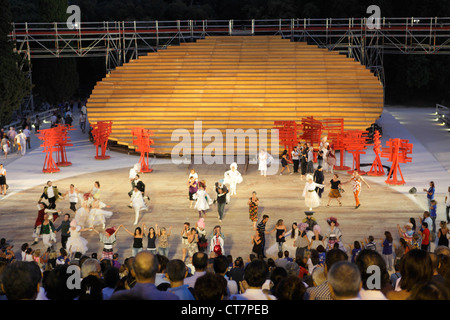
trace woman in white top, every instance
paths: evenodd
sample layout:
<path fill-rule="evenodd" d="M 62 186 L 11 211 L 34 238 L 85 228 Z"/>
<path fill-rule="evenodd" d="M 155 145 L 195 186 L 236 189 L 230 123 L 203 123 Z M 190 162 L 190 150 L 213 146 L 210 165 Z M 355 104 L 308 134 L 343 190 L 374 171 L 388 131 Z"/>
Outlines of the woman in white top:
<path fill-rule="evenodd" d="M 262 148 L 258 156 L 259 163 L 258 170 L 261 171 L 261 175 L 266 176 L 267 172 L 267 164 L 268 156 L 267 152 L 263 149 Z"/>
<path fill-rule="evenodd" d="M 68 194 L 69 196 L 70 208 L 73 212 L 77 212 L 76 205 L 78 202 L 78 189 L 75 188 L 73 184 L 70 184 L 69 191 L 66 192 L 63 197 L 65 198 Z"/>
<path fill-rule="evenodd" d="M 90 192 L 91 193 L 93 198 L 97 200 L 100 199 L 100 185 L 99 181 L 95 181 L 94 186 Z"/>
<path fill-rule="evenodd" d="M 241 173 L 237 170 L 237 163 L 233 162 L 230 166 L 230 170 L 226 171 L 224 174 L 224 184 L 228 184 L 230 187 L 230 191 L 229 195 L 232 196 L 232 195 L 236 195 L 236 185 L 242 182 L 243 180 Z"/>

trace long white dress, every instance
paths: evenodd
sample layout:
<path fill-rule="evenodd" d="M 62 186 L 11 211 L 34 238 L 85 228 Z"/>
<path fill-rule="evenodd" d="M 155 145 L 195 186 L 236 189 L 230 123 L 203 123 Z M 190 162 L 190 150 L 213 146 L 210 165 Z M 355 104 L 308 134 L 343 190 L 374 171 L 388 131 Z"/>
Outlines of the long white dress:
<path fill-rule="evenodd" d="M 196 203 L 194 207 L 196 209 L 199 211 L 205 211 L 209 209 L 209 199 L 208 201 L 209 196 L 205 190 L 201 189 L 199 189 L 196 194 Z"/>
<path fill-rule="evenodd" d="M 259 157 L 259 163 L 258 170 L 261 171 L 261 175 L 266 175 L 267 169 L 267 164 L 268 156 L 267 152 L 263 151 L 262 150 L 259 154 L 258 159 Z"/>
<path fill-rule="evenodd" d="M 142 194 L 142 192 L 140 191 L 133 190 L 133 192 L 131 198 L 131 203 L 133 208 L 135 212 L 135 223 L 136 225 L 139 219 L 139 212 L 148 209 L 144 201 Z"/>
<path fill-rule="evenodd" d="M 106 206 L 106 204 L 98 200 L 97 200 L 92 203 L 92 206 L 90 210 L 88 221 L 88 227 L 92 227 L 96 225 L 101 225 L 104 227 L 106 222 L 106 218 L 110 218 L 111 217 L 113 213 L 110 211 L 103 210 Z"/>
<path fill-rule="evenodd" d="M 307 207 L 311 210 L 313 208 L 320 206 L 321 202 L 319 197 L 316 191 L 315 192 L 316 187 L 322 188 L 326 185 L 320 184 L 318 184 L 314 182 L 306 182 L 302 196 L 305 198 L 305 203 Z"/>
<path fill-rule="evenodd" d="M 296 255 L 296 251 L 297 247 L 294 244 L 296 240 L 298 237 L 298 231 L 296 228 L 294 231 L 294 238 L 291 238 L 292 229 L 285 234 L 285 242 L 283 242 L 282 246 L 282 250 L 283 252 L 287 250 L 289 253 L 289 257 L 295 259 Z M 270 257 L 271 256 L 277 257 L 279 250 L 278 243 L 276 242 L 266 250 L 266 256 Z"/>
<path fill-rule="evenodd" d="M 70 236 L 67 241 L 66 246 L 68 249 L 69 253 L 72 252 L 80 252 L 83 254 L 87 252 L 88 251 L 88 247 L 87 246 L 88 242 L 85 238 L 81 237 L 81 232 L 80 234 L 81 227 L 79 226 L 75 226 L 77 227 L 73 227 L 69 228 Z"/>

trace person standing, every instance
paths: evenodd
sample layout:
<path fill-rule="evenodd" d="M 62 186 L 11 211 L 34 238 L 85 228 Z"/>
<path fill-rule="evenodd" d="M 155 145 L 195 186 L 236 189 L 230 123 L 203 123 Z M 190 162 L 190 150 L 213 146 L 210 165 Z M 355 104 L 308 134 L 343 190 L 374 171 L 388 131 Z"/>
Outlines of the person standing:
<path fill-rule="evenodd" d="M 328 196 L 329 198 L 327 206 L 329 206 L 332 199 L 336 199 L 338 202 L 340 207 L 342 204 L 340 200 L 342 196 L 341 197 L 340 189 L 341 181 L 337 178 L 339 177 L 338 174 L 334 174 L 332 180 L 330 180 L 330 183 L 331 189 Z"/>
<path fill-rule="evenodd" d="M 314 173 L 313 178 L 315 183 L 322 185 L 324 181 L 325 177 L 324 179 L 323 169 L 321 165 L 319 165 L 317 169 Z M 316 187 L 316 189 L 315 189 L 320 199 L 321 197 L 322 199 L 322 193 L 324 192 L 324 188 Z"/>
<path fill-rule="evenodd" d="M 427 222 L 422 222 L 422 227 L 418 232 L 421 237 L 422 237 L 421 245 L 421 249 L 425 251 L 430 251 L 430 232 L 429 227 Z"/>
<path fill-rule="evenodd" d="M 78 189 L 75 188 L 73 184 L 70 184 L 69 190 L 65 193 L 63 197 L 65 198 L 68 194 L 69 198 L 70 208 L 73 212 L 77 212 L 76 205 L 78 202 Z"/>
<path fill-rule="evenodd" d="M 136 163 L 129 171 L 129 178 L 131 185 L 131 189 L 128 193 L 128 194 L 130 198 L 132 194 L 134 189 L 135 184 L 135 180 L 136 176 L 138 173 L 141 167 L 139 163 Z"/>
<path fill-rule="evenodd" d="M 29 129 L 29 128 L 28 124 L 23 131 L 24 134 L 26 138 L 26 144 L 28 149 L 31 149 L 31 133 Z"/>
<path fill-rule="evenodd" d="M 210 200 L 209 196 L 206 191 L 206 186 L 202 181 L 200 182 L 199 183 L 199 188 L 196 194 L 196 203 L 194 207 L 198 211 L 199 215 L 199 218 L 206 216 L 206 210 L 210 209 L 209 204 Z"/>
<path fill-rule="evenodd" d="M 61 232 L 61 244 L 64 249 L 67 249 L 66 246 L 68 240 L 70 236 L 70 231 L 69 233 L 70 225 L 70 216 L 69 214 L 65 214 L 63 220 L 60 225 L 60 226 L 56 228 L 56 232 L 62 231 Z"/>
<path fill-rule="evenodd" d="M 0 194 L 5 195 L 6 195 L 6 185 L 7 187 L 6 178 L 6 170 L 3 166 L 3 164 L 0 164 Z"/>
<path fill-rule="evenodd" d="M 441 221 L 440 224 L 440 228 L 438 231 L 438 242 L 437 246 L 443 246 L 448 247 L 449 245 L 449 230 L 447 226 L 447 222 L 443 221 Z"/>
<path fill-rule="evenodd" d="M 188 184 L 189 190 L 189 194 L 190 208 L 192 208 L 193 203 L 195 199 L 194 200 L 194 196 L 198 190 L 198 183 L 193 176 L 190 176 L 189 179 Z"/>
<path fill-rule="evenodd" d="M 135 218 L 134 225 L 137 225 L 139 219 L 139 215 L 140 211 L 147 210 L 148 210 L 148 208 L 145 203 L 143 198 L 142 193 L 138 188 L 138 186 L 136 185 L 133 192 L 130 200 L 130 204 L 131 204 L 134 210 L 135 214 Z"/>
<path fill-rule="evenodd" d="M 336 163 L 336 159 L 335 152 L 331 147 L 329 144 L 327 147 L 327 160 L 326 158 L 327 164 L 327 171 L 328 173 L 328 168 L 333 175 L 334 172 L 334 167 Z"/>
<path fill-rule="evenodd" d="M 17 149 L 18 155 L 20 151 L 20 153 L 23 157 L 26 153 L 26 147 L 27 149 L 26 141 L 26 137 L 22 130 L 19 130 L 19 134 L 16 135 L 15 140 L 15 141 L 18 146 L 18 151 Z"/>
<path fill-rule="evenodd" d="M 313 147 L 309 144 L 311 143 L 307 143 L 307 168 L 306 173 L 311 173 L 311 175 L 314 171 L 314 152 Z"/>
<path fill-rule="evenodd" d="M 293 151 L 291 153 L 291 158 L 293 162 L 293 171 L 294 173 L 298 173 L 299 163 L 299 149 L 298 151 L 297 146 L 294 146 Z"/>
<path fill-rule="evenodd" d="M 253 224 L 253 230 L 256 230 L 256 225 L 258 218 L 258 212 L 259 200 L 256 195 L 256 191 L 254 191 L 253 190 L 252 195 L 249 199 L 247 204 L 249 207 L 249 217 Z"/>
<path fill-rule="evenodd" d="M 221 178 L 216 185 L 217 203 L 218 212 L 218 216 L 219 222 L 222 222 L 225 207 L 226 203 L 226 196 L 228 192 L 228 191 L 227 187 L 223 184 L 223 180 Z"/>
<path fill-rule="evenodd" d="M 258 157 L 259 162 L 258 169 L 261 173 L 261 175 L 266 176 L 267 172 L 267 168 L 268 154 L 264 149 L 261 149 L 259 154 Z"/>
<path fill-rule="evenodd" d="M 385 231 L 385 238 L 382 244 L 382 254 L 386 262 L 386 266 L 389 271 L 394 269 L 393 268 L 393 238 L 390 232 L 389 231 Z"/>
<path fill-rule="evenodd" d="M 183 229 L 181 233 L 182 240 L 181 238 L 182 248 L 182 261 L 185 261 L 189 245 L 188 238 L 189 233 L 190 229 L 190 224 L 189 222 L 185 222 L 183 226 Z"/>
<path fill-rule="evenodd" d="M 35 129 L 35 133 L 39 133 L 41 122 L 40 117 L 39 119 L 39 115 L 36 115 L 35 118 L 34 125 Z"/>
<path fill-rule="evenodd" d="M 263 255 L 264 258 L 265 256 L 265 246 L 266 240 L 265 238 L 266 234 L 269 234 L 274 230 L 270 231 L 266 231 L 266 225 L 269 219 L 269 216 L 267 215 L 263 215 L 262 219 L 257 225 L 257 231 L 261 236 L 262 238 L 261 251 Z"/>
<path fill-rule="evenodd" d="M 86 126 L 87 118 L 86 114 L 82 113 L 81 113 L 79 118 L 79 122 L 80 128 L 82 131 L 82 133 L 85 133 L 86 129 Z"/>
<path fill-rule="evenodd" d="M 287 171 L 291 174 L 288 163 L 289 163 L 288 153 L 287 150 L 284 150 L 282 154 L 281 161 L 282 168 L 280 172 L 280 175 L 282 175 L 284 170 L 287 169 Z"/>
<path fill-rule="evenodd" d="M 10 150 L 10 144 L 8 139 L 6 135 L 6 133 L 1 139 L 1 147 L 5 155 L 5 159 L 7 159 L 7 156 Z"/>
<path fill-rule="evenodd" d="M 9 138 L 10 146 L 10 151 L 11 153 L 15 152 L 15 138 L 17 134 L 17 133 L 14 128 L 15 127 L 10 127 L 10 129 L 7 134 L 8 140 Z"/>
<path fill-rule="evenodd" d="M 56 235 L 55 237 L 56 230 L 53 224 L 49 219 L 49 216 L 47 212 L 46 214 L 45 212 L 43 221 L 40 230 L 40 235 L 42 236 L 44 247 L 48 248 L 52 246 L 51 242 L 56 241 Z"/>
<path fill-rule="evenodd" d="M 316 191 L 316 188 L 322 188 L 325 186 L 322 184 L 318 184 L 313 181 L 313 176 L 309 174 L 307 174 L 306 181 L 302 196 L 304 197 L 306 206 L 308 207 L 310 212 L 313 208 L 320 206 L 320 199 Z"/>
<path fill-rule="evenodd" d="M 48 206 L 49 209 L 55 209 L 56 207 L 56 202 L 62 195 L 58 190 L 57 186 L 52 186 L 52 182 L 51 181 L 47 181 L 47 185 L 45 186 L 42 194 L 39 200 L 38 199 L 38 204 L 40 203 L 43 198 L 47 199 L 49 203 Z"/>
<path fill-rule="evenodd" d="M 447 223 L 450 223 L 450 187 L 449 185 L 448 190 L 445 199 L 446 211 L 446 215 Z"/>
<path fill-rule="evenodd" d="M 431 206 L 431 200 L 434 200 L 435 189 L 435 185 L 434 181 L 430 181 L 428 189 L 423 189 L 423 191 L 427 193 L 428 208 L 432 207 Z"/>
<path fill-rule="evenodd" d="M 350 180 L 344 183 L 343 184 L 351 182 L 353 194 L 354 194 L 355 202 L 355 209 L 359 208 L 361 204 L 360 203 L 359 196 L 361 191 L 362 183 L 363 182 L 370 190 L 370 185 L 364 180 L 362 176 L 360 176 L 357 170 L 358 169 L 355 169 Z"/>

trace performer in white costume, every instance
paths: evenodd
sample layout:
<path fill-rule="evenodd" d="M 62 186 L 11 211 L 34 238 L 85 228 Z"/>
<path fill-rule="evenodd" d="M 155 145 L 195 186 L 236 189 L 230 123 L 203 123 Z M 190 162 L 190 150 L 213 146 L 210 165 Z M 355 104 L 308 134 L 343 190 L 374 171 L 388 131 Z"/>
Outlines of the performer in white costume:
<path fill-rule="evenodd" d="M 96 198 L 92 203 L 89 215 L 88 224 L 89 227 L 93 227 L 96 225 L 102 225 L 102 226 L 104 230 L 105 226 L 106 218 L 110 218 L 111 217 L 113 213 L 110 211 L 103 210 L 103 208 L 108 207 L 106 204 Z"/>
<path fill-rule="evenodd" d="M 81 192 L 78 193 L 79 203 L 82 205 L 76 210 L 75 219 L 77 225 L 83 228 L 89 224 L 87 222 L 89 217 L 90 212 L 91 198 L 89 193 L 87 193 L 82 196 L 81 197 Z"/>
<path fill-rule="evenodd" d="M 266 176 L 267 172 L 267 169 L 268 153 L 263 149 L 262 148 L 258 156 L 259 163 L 258 170 L 261 171 L 261 175 L 262 175 Z"/>
<path fill-rule="evenodd" d="M 87 246 L 88 242 L 85 238 L 81 237 L 80 233 L 84 231 L 89 230 L 89 228 L 81 228 L 81 226 L 77 225 L 76 221 L 72 220 L 70 223 L 70 228 L 69 230 L 70 236 L 67 241 L 66 246 L 68 249 L 69 254 L 72 253 L 79 252 L 83 254 L 84 254 L 88 251 L 88 247 Z"/>
<path fill-rule="evenodd" d="M 142 193 L 138 188 L 139 187 L 135 186 L 132 193 L 130 201 L 131 201 L 130 205 L 133 207 L 135 214 L 135 220 L 134 225 L 138 224 L 140 210 L 141 211 L 145 210 L 149 210 L 145 203 L 144 200 Z"/>
<path fill-rule="evenodd" d="M 310 211 L 314 208 L 320 206 L 320 199 L 316 191 L 315 192 L 316 187 L 322 188 L 326 185 L 315 183 L 313 180 L 313 176 L 309 174 L 306 177 L 306 182 L 302 196 L 305 198 L 305 203 L 307 207 L 308 207 Z"/>
<path fill-rule="evenodd" d="M 226 184 L 230 186 L 230 190 L 229 194 L 231 198 L 231 196 L 236 194 L 236 185 L 242 182 L 244 180 L 243 179 L 240 172 L 238 171 L 237 170 L 237 163 L 233 162 L 230 166 L 230 170 L 226 171 L 224 174 L 224 184 Z"/>

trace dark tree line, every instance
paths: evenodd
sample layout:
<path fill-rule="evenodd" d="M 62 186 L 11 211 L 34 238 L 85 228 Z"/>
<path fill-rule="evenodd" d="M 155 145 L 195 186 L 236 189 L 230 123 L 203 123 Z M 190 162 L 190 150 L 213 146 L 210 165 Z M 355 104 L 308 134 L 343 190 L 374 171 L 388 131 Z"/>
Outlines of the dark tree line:
<path fill-rule="evenodd" d="M 319 1 L 307 0 L 70 0 L 9 0 L 12 16 L 11 20 L 17 22 L 45 22 L 66 21 L 68 15 L 66 11 L 67 6 L 73 4 L 78 5 L 81 10 L 81 20 L 85 22 L 134 20 L 219 19 L 233 19 L 237 20 L 291 18 L 335 18 L 368 17 L 366 10 L 369 5 L 375 4 L 379 6 L 383 17 L 450 17 L 450 0 L 402 0 L 398 1 L 378 0 L 323 0 Z M 444 103 L 450 97 L 449 80 L 446 74 L 447 67 L 450 67 L 450 59 L 445 55 L 434 56 L 416 55 L 385 55 L 384 61 L 386 80 L 386 103 L 425 103 L 432 106 L 436 103 Z M 69 99 L 74 95 L 89 95 L 96 81 L 101 80 L 105 73 L 105 62 L 99 58 L 64 59 L 32 60 L 34 93 L 50 103 L 57 103 Z"/>

